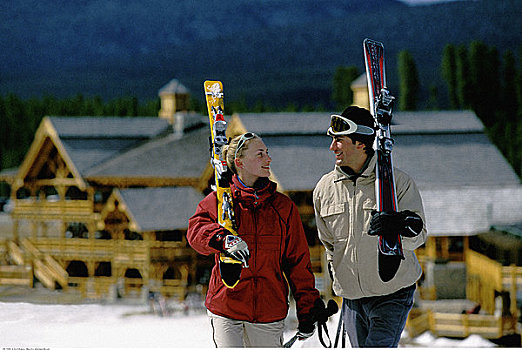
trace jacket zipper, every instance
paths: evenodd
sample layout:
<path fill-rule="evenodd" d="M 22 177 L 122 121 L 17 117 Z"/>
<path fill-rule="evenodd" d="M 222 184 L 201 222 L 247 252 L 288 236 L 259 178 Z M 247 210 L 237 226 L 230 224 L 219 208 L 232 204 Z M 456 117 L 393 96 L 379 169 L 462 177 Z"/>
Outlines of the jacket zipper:
<path fill-rule="evenodd" d="M 359 179 L 355 179 L 353 183 L 352 204 L 352 217 L 355 218 L 356 216 L 356 198 L 357 180 Z M 359 243 L 358 241 L 353 243 L 355 243 L 355 246 L 354 253 L 355 257 L 357 270 L 357 278 L 360 290 L 362 291 L 362 286 L 360 276 L 360 272 L 358 260 L 358 255 L 357 246 Z M 358 221 L 354 220 L 352 222 L 352 226 L 355 230 L 355 226 L 354 224 Z M 355 231 L 351 233 L 353 234 L 355 239 L 355 233 L 356 229 Z M 357 219 L 359 219 L 358 216 Z"/>
<path fill-rule="evenodd" d="M 257 271 L 256 265 L 258 248 L 257 239 L 258 239 L 257 230 L 256 209 L 254 205 L 252 212 L 254 227 L 254 237 L 255 255 L 256 255 L 253 260 L 253 288 L 252 292 L 253 298 L 253 322 L 257 322 L 257 312 L 256 314 L 257 308 L 256 298 L 257 282 L 257 274 L 254 272 Z M 253 193 L 257 196 L 255 197 L 258 198 L 257 194 L 255 192 Z"/>

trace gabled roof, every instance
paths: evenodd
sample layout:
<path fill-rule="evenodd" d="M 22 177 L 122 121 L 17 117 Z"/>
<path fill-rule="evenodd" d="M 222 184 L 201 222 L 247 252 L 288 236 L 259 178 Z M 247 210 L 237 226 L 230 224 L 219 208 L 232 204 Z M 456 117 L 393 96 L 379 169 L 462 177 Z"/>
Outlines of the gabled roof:
<path fill-rule="evenodd" d="M 180 83 L 178 79 L 172 79 L 172 80 L 162 87 L 158 92 L 159 95 L 168 94 L 188 94 L 189 92 L 187 88 L 182 84 Z"/>
<path fill-rule="evenodd" d="M 61 141 L 66 151 L 82 175 L 83 175 L 92 167 L 114 157 L 123 152 L 156 137 L 166 134 L 171 128 L 166 120 L 155 117 L 49 117 L 50 121 L 56 130 Z"/>
<path fill-rule="evenodd" d="M 92 180 L 114 177 L 147 178 L 163 178 L 172 180 L 181 179 L 191 179 L 195 181 L 200 178 L 209 161 L 208 140 L 209 131 L 205 127 L 184 133 L 181 137 L 173 134 L 149 142 L 118 155 L 92 168 L 85 173 L 86 178 Z"/>
<path fill-rule="evenodd" d="M 80 117 L 70 117 L 50 116 L 49 118 L 61 138 L 90 139 L 149 139 L 165 133 L 169 130 L 170 126 L 166 120 L 156 117 Z"/>
<path fill-rule="evenodd" d="M 425 212 L 427 228 L 430 235 L 470 235 L 488 231 L 491 226 L 513 224 L 522 220 L 522 186 L 518 185 L 498 186 L 475 186 L 471 185 L 445 188 L 421 188 L 420 190 Z"/>
<path fill-rule="evenodd" d="M 161 187 L 159 188 L 147 188 L 125 189 L 115 190 L 115 195 L 121 202 L 125 204 L 125 212 L 130 220 L 130 224 L 134 227 L 137 232 L 143 232 L 186 229 L 188 225 L 188 220 L 195 212 L 197 205 L 204 197 L 200 192 L 191 187 Z"/>
<path fill-rule="evenodd" d="M 410 174 L 420 186 L 457 186 L 473 184 L 478 185 L 511 185 L 520 183 L 517 176 L 498 150 L 489 140 L 483 131 L 483 125 L 471 111 L 425 111 L 421 112 L 398 112 L 394 114 L 392 136 L 395 141 L 393 154 L 395 165 Z M 334 156 L 328 148 L 332 139 L 326 135 L 331 113 L 284 113 L 242 114 L 238 116 L 245 128 L 261 135 L 271 152 L 273 170 L 285 190 L 294 190 L 313 189 L 321 176 L 332 169 L 334 165 Z"/>

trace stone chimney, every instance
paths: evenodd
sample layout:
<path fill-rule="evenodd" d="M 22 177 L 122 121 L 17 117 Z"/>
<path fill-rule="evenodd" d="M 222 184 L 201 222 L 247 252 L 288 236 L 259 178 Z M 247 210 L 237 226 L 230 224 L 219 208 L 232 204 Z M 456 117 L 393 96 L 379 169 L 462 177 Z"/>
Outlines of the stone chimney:
<path fill-rule="evenodd" d="M 190 95 L 188 89 L 176 79 L 173 79 L 160 89 L 158 93 L 161 101 L 161 107 L 159 113 L 159 117 L 167 119 L 171 124 L 175 124 L 175 114 L 180 113 L 187 112 L 189 107 Z"/>

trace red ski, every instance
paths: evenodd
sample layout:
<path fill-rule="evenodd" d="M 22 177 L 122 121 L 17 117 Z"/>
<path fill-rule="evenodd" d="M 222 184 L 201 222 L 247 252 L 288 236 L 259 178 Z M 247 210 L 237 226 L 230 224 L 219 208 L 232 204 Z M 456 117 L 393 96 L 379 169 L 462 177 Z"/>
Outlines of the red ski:
<path fill-rule="evenodd" d="M 370 111 L 374 118 L 377 128 L 374 146 L 377 157 L 375 190 L 376 189 L 377 211 L 398 211 L 393 170 L 392 154 L 393 140 L 391 136 L 390 126 L 394 99 L 389 93 L 386 86 L 384 47 L 382 43 L 366 38 L 363 43 L 366 70 L 369 95 Z M 398 233 L 396 239 L 386 239 L 379 235 L 379 274 L 382 281 L 387 282 L 394 277 L 404 256 L 401 237 Z"/>

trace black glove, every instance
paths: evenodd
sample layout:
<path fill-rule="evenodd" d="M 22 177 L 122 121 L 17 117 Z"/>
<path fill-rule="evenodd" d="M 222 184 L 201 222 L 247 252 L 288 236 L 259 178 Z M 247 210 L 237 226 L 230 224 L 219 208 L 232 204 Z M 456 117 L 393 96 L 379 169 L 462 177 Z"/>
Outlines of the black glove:
<path fill-rule="evenodd" d="M 211 238 L 209 242 L 209 246 L 225 254 L 226 256 L 241 262 L 247 266 L 250 255 L 247 244 L 238 236 L 233 235 L 232 233 L 225 229 L 223 229 L 225 232 L 216 234 Z"/>
<path fill-rule="evenodd" d="M 398 234 L 405 237 L 415 237 L 420 233 L 423 227 L 423 222 L 419 215 L 409 210 L 405 210 L 400 212 L 388 211 L 379 212 L 374 210 L 372 213 L 372 218 L 370 222 L 370 228 L 368 232 L 369 235 L 379 235 L 393 239 Z"/>
<path fill-rule="evenodd" d="M 297 338 L 300 340 L 304 340 L 311 337 L 314 334 L 315 330 L 315 323 L 310 319 L 305 319 L 307 320 L 300 321 L 298 327 Z"/>

